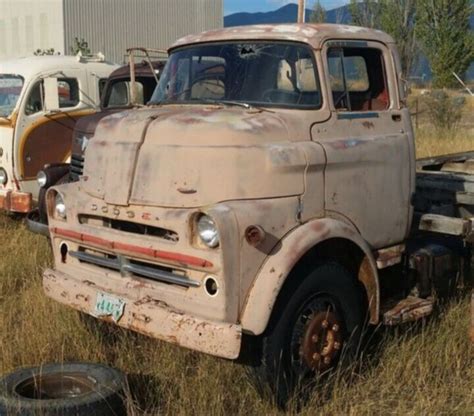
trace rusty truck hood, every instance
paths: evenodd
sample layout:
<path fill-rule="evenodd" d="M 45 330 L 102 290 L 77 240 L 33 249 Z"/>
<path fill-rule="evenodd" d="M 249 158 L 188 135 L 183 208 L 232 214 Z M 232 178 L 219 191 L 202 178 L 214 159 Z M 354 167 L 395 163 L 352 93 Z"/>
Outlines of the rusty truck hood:
<path fill-rule="evenodd" d="M 97 127 L 95 136 L 86 150 L 83 189 L 92 196 L 104 199 L 106 203 L 125 206 L 134 204 L 173 207 L 198 207 L 229 200 L 279 197 L 303 194 L 304 188 L 304 172 L 307 164 L 304 151 L 291 141 L 288 125 L 283 115 L 273 112 L 233 107 L 199 106 L 168 106 L 157 109 L 121 112 L 102 119 Z"/>
<path fill-rule="evenodd" d="M 75 138 L 72 143 L 72 154 L 81 155 L 83 154 L 85 149 L 83 143 L 83 139 L 84 135 L 88 140 L 94 135 L 96 127 L 102 118 L 118 112 L 124 109 L 106 109 L 87 116 L 81 118 L 76 122 L 74 136 Z"/>

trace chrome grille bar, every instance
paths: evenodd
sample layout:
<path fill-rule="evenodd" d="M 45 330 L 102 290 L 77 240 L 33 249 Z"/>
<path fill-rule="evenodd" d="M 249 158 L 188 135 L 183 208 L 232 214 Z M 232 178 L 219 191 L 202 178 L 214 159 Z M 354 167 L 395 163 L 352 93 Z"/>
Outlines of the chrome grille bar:
<path fill-rule="evenodd" d="M 128 259 L 118 256 L 115 258 L 105 258 L 92 254 L 79 251 L 69 251 L 69 255 L 77 259 L 82 262 L 93 264 L 115 270 L 119 271 L 124 274 L 130 273 L 155 280 L 187 287 L 199 287 L 200 283 L 182 276 L 162 270 L 136 264 L 130 263 Z"/>

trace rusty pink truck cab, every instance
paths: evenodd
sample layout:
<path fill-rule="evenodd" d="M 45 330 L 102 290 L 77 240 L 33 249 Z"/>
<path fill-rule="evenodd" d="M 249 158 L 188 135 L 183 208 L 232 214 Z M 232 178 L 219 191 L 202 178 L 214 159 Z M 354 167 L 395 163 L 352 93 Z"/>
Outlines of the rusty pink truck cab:
<path fill-rule="evenodd" d="M 351 352 L 365 322 L 396 324 L 428 315 L 433 305 L 432 274 L 422 271 L 422 262 L 462 256 L 445 247 L 421 251 L 427 238 L 444 228 L 429 229 L 433 222 L 444 224 L 445 216 L 434 214 L 434 219 L 414 215 L 416 165 L 413 133 L 400 76 L 400 64 L 393 40 L 383 32 L 342 25 L 255 25 L 218 30 L 185 37 L 174 44 L 150 107 L 121 112 L 102 119 L 86 151 L 85 172 L 78 182 L 52 188 L 46 196 L 55 265 L 44 272 L 44 290 L 49 297 L 84 312 L 150 336 L 213 355 L 236 360 L 246 348 L 247 340 L 258 341 L 258 372 L 281 397 L 300 379 L 335 366 L 344 349 Z M 423 225 L 429 228 L 408 244 L 406 239 Z M 462 222 L 462 239 L 470 235 L 470 222 Z M 418 252 L 419 263 L 407 261 Z"/>

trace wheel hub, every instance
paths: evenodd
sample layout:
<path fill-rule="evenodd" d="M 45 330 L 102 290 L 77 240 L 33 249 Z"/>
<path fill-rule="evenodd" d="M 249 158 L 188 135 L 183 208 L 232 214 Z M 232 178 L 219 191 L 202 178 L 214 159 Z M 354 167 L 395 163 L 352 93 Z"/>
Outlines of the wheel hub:
<path fill-rule="evenodd" d="M 313 370 L 325 371 L 334 364 L 336 358 L 342 347 L 343 338 L 341 328 L 341 324 L 335 313 L 328 311 L 320 311 L 314 313 L 309 321 L 302 341 L 300 354 L 307 365 Z"/>

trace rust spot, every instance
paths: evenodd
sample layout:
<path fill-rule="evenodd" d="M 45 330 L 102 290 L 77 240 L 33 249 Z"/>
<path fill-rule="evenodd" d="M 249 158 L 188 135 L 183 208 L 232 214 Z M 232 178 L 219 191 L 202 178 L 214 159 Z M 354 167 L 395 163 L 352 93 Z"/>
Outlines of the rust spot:
<path fill-rule="evenodd" d="M 372 270 L 370 263 L 367 257 L 364 258 L 360 265 L 358 275 L 358 280 L 361 281 L 365 288 L 369 305 L 370 318 L 370 322 L 374 324 L 378 322 L 378 289 L 377 282 Z"/>
<path fill-rule="evenodd" d="M 132 315 L 133 319 L 134 319 L 145 324 L 147 324 L 152 321 L 151 317 L 148 316 L 144 314 L 140 314 L 132 313 Z"/>
<path fill-rule="evenodd" d="M 74 297 L 78 300 L 82 300 L 86 302 L 88 302 L 90 298 L 89 297 L 89 296 L 82 294 L 78 294 Z"/>

